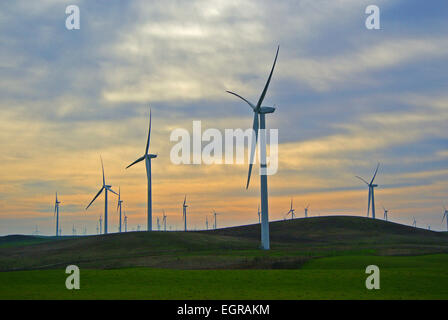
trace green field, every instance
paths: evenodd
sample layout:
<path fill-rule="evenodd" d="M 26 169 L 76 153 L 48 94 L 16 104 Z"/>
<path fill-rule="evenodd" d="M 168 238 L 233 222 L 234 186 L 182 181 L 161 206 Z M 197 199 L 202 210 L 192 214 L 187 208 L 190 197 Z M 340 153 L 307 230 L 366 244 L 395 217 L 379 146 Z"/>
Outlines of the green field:
<path fill-rule="evenodd" d="M 271 223 L 272 251 L 258 250 L 259 225 L 255 225 L 202 232 L 141 232 L 61 239 L 49 238 L 37 240 L 30 236 L 0 237 L 0 299 L 258 299 L 448 299 L 448 235 L 377 220 L 353 217 L 323 217 Z M 65 288 L 65 266 L 75 264 L 81 268 L 81 289 L 70 291 Z M 367 290 L 365 286 L 365 268 L 370 264 L 378 265 L 381 273 L 381 290 Z"/>

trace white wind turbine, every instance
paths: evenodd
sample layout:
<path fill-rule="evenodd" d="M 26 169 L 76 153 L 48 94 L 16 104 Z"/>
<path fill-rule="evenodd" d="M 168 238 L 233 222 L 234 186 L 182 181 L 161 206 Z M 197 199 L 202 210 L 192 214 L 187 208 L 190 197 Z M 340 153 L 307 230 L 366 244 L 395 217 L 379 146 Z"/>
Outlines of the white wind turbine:
<path fill-rule="evenodd" d="M 213 210 L 214 220 L 214 228 L 216 231 L 217 227 L 217 218 L 218 212 L 217 214 L 215 210 Z"/>
<path fill-rule="evenodd" d="M 55 204 L 54 214 L 56 217 L 56 237 L 60 235 L 59 230 L 59 211 L 60 203 L 62 202 L 58 201 L 57 191 L 56 193 Z"/>
<path fill-rule="evenodd" d="M 448 211 L 445 207 L 444 205 L 443 209 L 444 208 L 443 218 L 442 219 L 442 224 L 445 219 L 446 219 L 447 227 L 447 232 L 448 230 Z"/>
<path fill-rule="evenodd" d="M 412 223 L 413 227 L 414 227 L 418 226 L 417 225 L 415 217 L 413 217 L 413 225 Z"/>
<path fill-rule="evenodd" d="M 100 215 L 99 219 L 99 223 L 100 227 L 99 229 L 100 231 L 100 235 L 102 232 L 102 216 Z"/>
<path fill-rule="evenodd" d="M 293 209 L 293 200 L 291 199 L 290 209 L 286 214 L 285 216 L 289 216 L 287 215 L 291 214 L 291 220 L 295 218 L 295 209 Z"/>
<path fill-rule="evenodd" d="M 206 230 L 210 229 L 209 228 L 208 222 L 208 218 L 206 215 Z"/>
<path fill-rule="evenodd" d="M 121 200 L 121 188 L 119 187 L 118 199 L 117 210 L 119 210 L 119 233 L 123 232 L 122 231 L 122 206 L 123 200 Z"/>
<path fill-rule="evenodd" d="M 127 218 L 126 214 L 124 214 L 124 218 L 125 232 L 127 232 L 127 222 L 128 218 Z"/>
<path fill-rule="evenodd" d="M 86 208 L 86 211 L 96 199 L 102 192 L 104 189 L 105 195 L 105 203 L 104 216 L 105 214 L 104 221 L 104 234 L 108 234 L 108 191 L 109 191 L 117 195 L 118 195 L 116 192 L 111 189 L 112 185 L 107 185 L 105 180 L 104 169 L 102 158 L 101 159 L 102 170 L 103 178 L 103 184 L 100 190 Z"/>
<path fill-rule="evenodd" d="M 152 190 L 151 167 L 151 159 L 158 157 L 154 154 L 149 154 L 150 139 L 151 127 L 151 111 L 150 109 L 149 125 L 148 136 L 144 155 L 142 156 L 126 167 L 126 169 L 141 161 L 145 160 L 146 169 L 147 177 L 147 230 L 152 232 Z"/>
<path fill-rule="evenodd" d="M 186 204 L 186 194 L 185 196 L 182 208 L 183 216 L 184 227 L 184 231 L 187 231 L 187 212 L 186 208 L 188 207 Z"/>
<path fill-rule="evenodd" d="M 388 221 L 388 218 L 389 210 L 388 210 L 383 206 L 382 205 L 384 212 L 384 220 L 387 221 Z"/>
<path fill-rule="evenodd" d="M 159 232 L 161 228 L 160 223 L 159 217 L 157 217 L 157 228 Z"/>
<path fill-rule="evenodd" d="M 355 177 L 357 178 L 364 182 L 368 187 L 369 189 L 368 200 L 367 217 L 369 217 L 370 205 L 371 201 L 372 203 L 372 218 L 375 219 L 375 209 L 374 192 L 374 188 L 377 187 L 378 187 L 378 185 L 373 183 L 374 180 L 378 171 L 380 165 L 379 162 L 375 171 L 372 179 L 369 183 L 361 177 L 357 176 Z"/>
<path fill-rule="evenodd" d="M 164 229 L 165 233 L 167 231 L 166 228 L 167 217 L 165 213 L 165 211 L 163 208 L 163 221 Z"/>
<path fill-rule="evenodd" d="M 310 204 L 309 204 L 305 207 L 304 208 L 304 213 L 306 219 L 308 216 L 308 212 Z"/>
<path fill-rule="evenodd" d="M 256 105 L 255 105 L 248 100 L 233 92 L 227 91 L 228 93 L 232 94 L 246 102 L 252 108 L 254 113 L 253 126 L 253 134 L 256 136 L 252 140 L 250 161 L 246 189 L 249 187 L 250 178 L 254 159 L 255 151 L 258 135 L 258 130 L 261 129 L 260 142 L 260 177 L 261 211 L 262 219 L 261 230 L 261 245 L 264 250 L 270 250 L 269 224 L 268 205 L 267 175 L 266 174 L 266 156 L 265 115 L 275 111 L 275 107 L 262 106 L 263 101 L 267 92 L 277 60 L 279 49 L 278 47 L 273 65 L 270 74 L 260 97 Z"/>

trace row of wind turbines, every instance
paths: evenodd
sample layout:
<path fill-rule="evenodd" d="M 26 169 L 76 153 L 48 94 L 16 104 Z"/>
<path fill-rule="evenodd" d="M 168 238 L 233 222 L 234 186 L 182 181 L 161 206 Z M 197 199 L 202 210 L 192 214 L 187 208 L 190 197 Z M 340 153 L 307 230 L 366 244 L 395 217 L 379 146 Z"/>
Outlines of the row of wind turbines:
<path fill-rule="evenodd" d="M 256 104 L 236 93 L 231 91 L 226 91 L 247 103 L 254 113 L 252 126 L 253 130 L 253 135 L 251 147 L 250 160 L 246 185 L 247 190 L 249 187 L 254 160 L 256 146 L 259 139 L 260 157 L 260 188 L 261 210 L 258 208 L 259 223 L 261 224 L 261 248 L 266 250 L 270 249 L 267 178 L 266 171 L 266 115 L 274 113 L 276 108 L 272 106 L 264 106 L 263 102 L 269 87 L 276 64 L 280 47 L 278 46 L 272 67 L 266 83 L 260 96 Z M 147 180 L 147 231 L 152 231 L 152 201 L 151 178 L 151 160 L 157 158 L 157 155 L 149 153 L 151 127 L 151 115 L 150 113 L 148 135 L 144 154 L 125 168 L 127 169 L 140 162 L 145 161 Z M 104 233 L 108 233 L 108 213 L 107 200 L 109 191 L 119 196 L 118 205 L 120 212 L 120 223 L 119 230 L 121 231 L 121 202 L 120 194 L 112 190 L 111 185 L 107 185 L 105 180 L 103 163 L 101 158 L 103 179 L 101 188 L 86 208 L 86 211 L 104 190 L 105 197 L 104 218 Z M 375 220 L 375 208 L 374 189 L 379 186 L 374 183 L 379 167 L 379 163 L 374 173 L 373 177 L 369 183 L 359 176 L 355 176 L 368 186 L 368 197 L 367 216 L 369 216 L 371 208 L 371 217 Z M 186 195 L 182 207 L 182 215 L 185 232 L 187 230 L 187 212 Z M 58 224 L 59 218 L 59 203 L 56 197 L 55 212 L 57 213 L 56 224 Z M 291 207 L 287 214 L 293 219 L 295 218 L 295 211 L 293 208 L 291 199 Z M 448 211 L 445 209 L 442 221 L 447 217 L 447 230 L 448 228 Z M 214 227 L 217 228 L 216 217 L 217 213 L 214 211 Z M 384 219 L 388 220 L 388 212 L 385 208 Z M 308 206 L 305 207 L 305 217 L 308 217 Z M 166 230 L 166 217 L 164 213 L 164 226 Z M 157 220 L 159 230 L 161 221 Z M 206 218 L 206 224 L 208 230 L 208 218 Z M 416 221 L 414 217 L 413 225 L 416 226 Z"/>

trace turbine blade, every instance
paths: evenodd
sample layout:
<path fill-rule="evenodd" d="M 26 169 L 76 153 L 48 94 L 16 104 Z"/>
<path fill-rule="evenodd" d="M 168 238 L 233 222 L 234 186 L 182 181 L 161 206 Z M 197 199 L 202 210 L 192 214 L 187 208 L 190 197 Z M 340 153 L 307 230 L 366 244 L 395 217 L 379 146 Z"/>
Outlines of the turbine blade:
<path fill-rule="evenodd" d="M 253 130 L 252 134 L 255 134 L 255 140 L 252 136 L 251 150 L 248 175 L 247 181 L 246 188 L 247 190 L 250 182 L 251 173 L 254 160 L 255 152 L 258 136 L 258 125 L 259 127 L 258 120 L 258 113 L 254 111 Z"/>
<path fill-rule="evenodd" d="M 249 101 L 243 97 L 235 93 L 230 91 L 226 91 L 226 92 L 231 94 L 241 99 L 247 103 L 254 111 L 255 109 L 255 105 L 253 104 Z"/>
<path fill-rule="evenodd" d="M 104 169 L 102 157 L 100 156 L 102 168 L 103 180 L 103 187 L 105 184 L 105 178 Z"/>
<path fill-rule="evenodd" d="M 117 193 L 110 188 L 107 188 L 107 190 L 115 194 L 116 195 L 118 195 L 118 193 Z"/>
<path fill-rule="evenodd" d="M 103 191 L 104 187 L 105 186 L 103 186 L 96 195 L 86 208 L 85 210 L 87 210 L 96 199 L 101 193 Z"/>
<path fill-rule="evenodd" d="M 365 185 L 369 185 L 369 183 L 365 180 L 362 178 L 358 176 L 354 176 L 359 179 L 365 183 L 367 184 Z"/>
<path fill-rule="evenodd" d="M 141 157 L 136 160 L 132 163 L 126 167 L 126 169 L 130 167 L 139 162 L 143 161 L 145 159 L 146 155 L 145 155 Z"/>
<path fill-rule="evenodd" d="M 150 108 L 149 126 L 148 135 L 146 147 L 145 151 L 145 155 L 148 154 L 150 142 L 151 125 L 151 110 Z"/>
<path fill-rule="evenodd" d="M 380 164 L 379 162 L 378 164 L 373 177 L 371 181 L 371 185 L 372 184 L 377 174 Z"/>
<path fill-rule="evenodd" d="M 264 99 L 270 83 L 272 76 L 276 63 L 278 55 L 279 50 L 279 46 L 278 46 L 274 62 L 269 76 L 263 91 L 260 97 L 256 107 L 258 109 L 260 108 L 262 103 Z"/>

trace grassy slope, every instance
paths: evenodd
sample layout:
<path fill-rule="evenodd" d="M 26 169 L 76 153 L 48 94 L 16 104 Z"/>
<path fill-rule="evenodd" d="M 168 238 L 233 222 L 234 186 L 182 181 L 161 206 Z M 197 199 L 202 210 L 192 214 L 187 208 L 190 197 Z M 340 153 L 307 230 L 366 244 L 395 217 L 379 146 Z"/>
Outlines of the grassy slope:
<path fill-rule="evenodd" d="M 7 237 L 0 238 L 0 271 L 58 268 L 72 263 L 84 268 L 112 268 L 145 266 L 157 268 L 201 269 L 293 268 L 299 267 L 311 258 L 324 256 L 361 254 L 400 255 L 438 253 L 448 252 L 448 235 L 377 220 L 358 217 L 318 217 L 271 223 L 271 234 L 272 248 L 269 252 L 258 250 L 260 225 L 253 225 L 202 232 L 137 232 L 62 239 L 47 238 L 45 242 L 23 245 L 24 240 L 31 243 L 35 240 L 43 241 L 42 238 L 28 237 L 16 239 L 17 246 Z"/>

